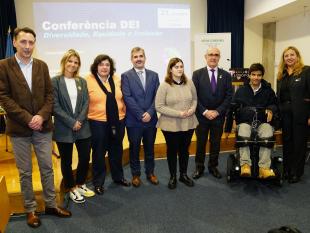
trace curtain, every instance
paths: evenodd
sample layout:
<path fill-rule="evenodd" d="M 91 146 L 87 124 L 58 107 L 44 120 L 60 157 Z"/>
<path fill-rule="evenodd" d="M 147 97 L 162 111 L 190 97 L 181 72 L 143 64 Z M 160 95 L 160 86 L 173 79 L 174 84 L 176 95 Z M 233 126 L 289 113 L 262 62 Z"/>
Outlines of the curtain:
<path fill-rule="evenodd" d="M 244 0 L 207 0 L 207 33 L 218 33 L 231 32 L 231 68 L 243 68 L 243 56 L 244 34 Z"/>
<path fill-rule="evenodd" d="M 5 57 L 6 47 L 7 41 L 7 37 L 9 26 L 11 30 L 11 35 L 13 39 L 13 32 L 17 25 L 16 18 L 15 5 L 14 0 L 0 0 L 0 59 L 6 58 Z"/>
<path fill-rule="evenodd" d="M 0 59 L 1 59 L 5 58 L 6 52 L 7 42 L 8 30 L 10 26 L 11 32 L 11 37 L 13 36 L 13 32 L 17 25 L 16 21 L 16 17 L 15 6 L 14 0 L 0 0 Z M 5 130 L 5 123 L 3 115 L 1 115 L 0 118 L 0 133 L 3 133 Z"/>

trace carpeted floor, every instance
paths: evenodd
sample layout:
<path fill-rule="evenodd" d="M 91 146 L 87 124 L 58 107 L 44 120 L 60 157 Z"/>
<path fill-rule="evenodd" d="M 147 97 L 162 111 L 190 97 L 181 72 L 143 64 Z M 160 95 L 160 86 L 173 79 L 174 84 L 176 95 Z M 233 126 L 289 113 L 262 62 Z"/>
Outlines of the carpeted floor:
<path fill-rule="evenodd" d="M 68 207 L 74 215 L 69 219 L 61 219 L 50 216 L 40 215 L 42 222 L 41 228 L 33 229 L 27 226 L 25 216 L 11 217 L 5 233 L 27 233 L 31 232 L 54 233 L 100 233 L 199 233 L 267 233 L 269 229 L 285 225 L 292 225 L 297 227 L 304 233 L 310 233 L 310 165 L 306 165 L 305 174 L 301 182 L 296 184 L 289 184 L 285 182 L 283 187 L 278 187 L 270 183 L 256 180 L 240 180 L 228 185 L 225 178 L 218 180 L 212 177 L 207 173 L 195 183 L 195 187 L 190 188 L 179 182 L 176 190 L 168 190 L 167 183 L 169 178 L 167 160 L 156 160 L 156 173 L 161 183 L 157 186 L 153 186 L 146 181 L 142 175 L 143 185 L 138 188 L 124 188 L 111 183 L 110 177 L 107 178 L 105 187 L 106 191 L 104 195 L 90 198 L 83 204 L 76 204 L 70 201 Z M 220 155 L 220 171 L 225 174 L 227 155 Z M 192 157 L 189 163 L 188 173 L 191 174 L 194 168 L 194 158 Z M 124 168 L 126 178 L 131 178 L 129 165 Z"/>

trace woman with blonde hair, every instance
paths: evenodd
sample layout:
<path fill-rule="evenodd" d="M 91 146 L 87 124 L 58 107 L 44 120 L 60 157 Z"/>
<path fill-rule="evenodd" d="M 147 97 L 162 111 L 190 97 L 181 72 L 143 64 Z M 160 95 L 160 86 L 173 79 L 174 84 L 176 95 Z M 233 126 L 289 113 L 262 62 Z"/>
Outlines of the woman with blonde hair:
<path fill-rule="evenodd" d="M 278 69 L 277 80 L 278 78 L 277 87 L 277 94 L 282 120 L 281 120 L 283 144 L 283 149 L 284 171 L 289 183 L 295 183 L 299 181 L 304 172 L 304 167 L 305 163 L 308 132 L 308 127 L 310 124 L 310 67 L 304 65 L 301 55 L 297 48 L 292 46 L 289 46 L 283 51 Z"/>
<path fill-rule="evenodd" d="M 172 58 L 169 62 L 166 75 L 165 80 L 160 86 L 157 92 L 155 100 L 155 108 L 160 114 L 157 127 L 161 128 L 165 138 L 167 147 L 167 158 L 170 175 L 170 179 L 168 184 L 168 188 L 175 189 L 177 184 L 176 174 L 177 172 L 177 156 L 179 156 L 179 170 L 180 174 L 179 181 L 190 187 L 194 185 L 194 181 L 187 176 L 187 170 L 189 155 L 189 148 L 194 130 L 198 124 L 195 114 L 197 103 L 197 96 L 195 87 L 192 81 L 187 79 L 184 73 L 184 68 L 183 61 L 178 58 Z"/>
<path fill-rule="evenodd" d="M 76 203 L 82 203 L 86 201 L 83 196 L 88 197 L 95 195 L 93 191 L 86 187 L 85 183 L 89 166 L 91 134 L 87 118 L 88 108 L 88 92 L 86 82 L 83 78 L 79 77 L 79 71 L 81 64 L 80 55 L 74 50 L 70 48 L 63 56 L 60 63 L 61 67 L 60 75 L 52 78 L 52 82 L 54 89 L 54 121 L 55 127 L 53 137 L 57 144 L 61 159 L 61 169 L 65 188 L 69 191 L 70 199 Z M 72 158 L 73 144 L 75 144 L 78 152 L 78 164 L 76 174 L 76 179 L 74 179 L 72 169 Z"/>

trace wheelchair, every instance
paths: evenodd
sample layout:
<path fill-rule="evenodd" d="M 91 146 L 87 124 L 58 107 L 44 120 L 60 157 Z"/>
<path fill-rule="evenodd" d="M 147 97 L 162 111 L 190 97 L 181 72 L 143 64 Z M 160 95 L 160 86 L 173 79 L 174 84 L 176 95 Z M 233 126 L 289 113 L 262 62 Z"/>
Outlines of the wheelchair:
<path fill-rule="evenodd" d="M 260 110 L 265 112 L 265 108 L 251 107 L 246 107 L 250 109 L 248 110 L 254 111 L 254 115 L 253 120 L 251 124 L 251 137 L 245 140 L 245 139 L 238 136 L 236 131 L 236 141 L 235 145 L 236 149 L 236 152 L 228 155 L 227 162 L 226 174 L 227 182 L 230 183 L 240 177 L 241 166 L 240 165 L 240 159 L 239 148 L 243 146 L 249 146 L 250 150 L 250 157 L 252 162 L 251 171 L 251 176 L 247 177 L 241 177 L 244 178 L 250 178 L 259 179 L 259 168 L 258 164 L 259 160 L 259 151 L 260 147 L 274 148 L 275 140 L 274 134 L 271 138 L 259 139 L 257 130 L 258 126 L 262 123 L 257 120 L 257 116 Z M 283 158 L 280 156 L 274 156 L 271 153 L 271 166 L 270 168 L 274 170 L 275 176 L 265 180 L 270 180 L 274 182 L 277 186 L 282 186 L 284 181 L 283 162 Z"/>

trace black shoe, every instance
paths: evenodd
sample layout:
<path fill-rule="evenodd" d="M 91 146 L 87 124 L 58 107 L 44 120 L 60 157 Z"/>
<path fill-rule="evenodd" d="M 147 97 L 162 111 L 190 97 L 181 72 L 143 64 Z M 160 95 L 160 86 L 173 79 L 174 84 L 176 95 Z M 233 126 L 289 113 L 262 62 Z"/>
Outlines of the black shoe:
<path fill-rule="evenodd" d="M 121 185 L 125 187 L 130 187 L 131 185 L 131 183 L 125 179 L 124 178 L 118 181 L 114 181 L 115 183 Z"/>
<path fill-rule="evenodd" d="M 298 183 L 300 181 L 300 177 L 296 176 L 297 175 L 293 175 L 289 177 L 288 182 L 292 184 L 293 183 Z"/>
<path fill-rule="evenodd" d="M 202 175 L 203 177 L 204 171 L 203 170 L 197 169 L 196 169 L 193 174 L 192 177 L 194 179 L 199 179 Z"/>
<path fill-rule="evenodd" d="M 103 195 L 104 193 L 104 187 L 102 186 L 95 186 L 94 190 L 97 195 Z"/>
<path fill-rule="evenodd" d="M 53 215 L 58 217 L 65 218 L 71 217 L 72 213 L 68 210 L 61 207 L 51 207 L 53 208 L 46 207 L 45 210 L 45 214 L 48 215 Z"/>
<path fill-rule="evenodd" d="M 177 184 L 177 181 L 176 176 L 171 176 L 169 180 L 168 187 L 170 189 L 175 189 Z"/>
<path fill-rule="evenodd" d="M 283 176 L 284 180 L 289 180 L 290 175 L 289 174 L 288 172 L 284 172 Z"/>
<path fill-rule="evenodd" d="M 208 169 L 210 174 L 212 174 L 215 178 L 220 179 L 222 178 L 222 175 L 221 174 L 216 167 L 209 167 Z"/>
<path fill-rule="evenodd" d="M 188 174 L 181 174 L 179 178 L 179 181 L 190 187 L 193 187 L 194 185 L 193 179 L 192 181 L 190 178 L 186 175 Z"/>

